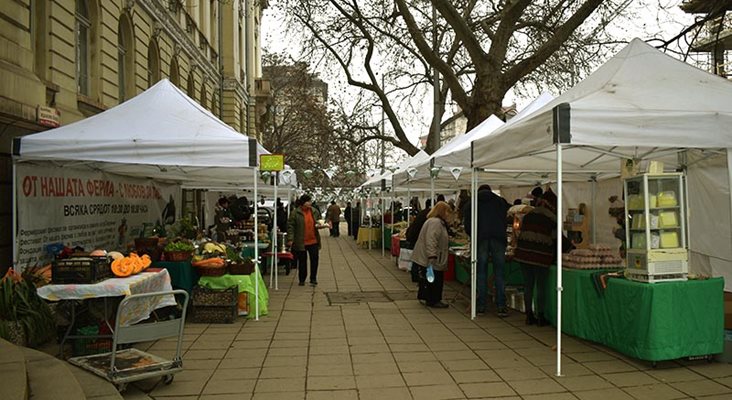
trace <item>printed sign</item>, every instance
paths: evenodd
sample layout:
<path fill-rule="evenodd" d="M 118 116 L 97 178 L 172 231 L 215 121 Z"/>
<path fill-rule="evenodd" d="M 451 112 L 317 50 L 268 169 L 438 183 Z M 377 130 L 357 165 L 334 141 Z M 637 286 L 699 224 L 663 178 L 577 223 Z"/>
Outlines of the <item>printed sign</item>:
<path fill-rule="evenodd" d="M 140 234 L 145 224 L 172 224 L 180 213 L 176 211 L 176 204 L 181 205 L 181 191 L 178 185 L 160 183 L 149 180 L 130 178 L 111 174 L 66 168 L 57 168 L 18 164 L 17 169 L 17 229 L 16 240 L 19 267 L 50 262 L 49 248 L 57 244 L 72 247 L 79 246 L 88 251 L 96 249 L 117 250 L 126 250 Z"/>
<path fill-rule="evenodd" d="M 283 154 L 261 154 L 260 157 L 260 171 L 282 171 L 285 165 L 284 156 Z"/>

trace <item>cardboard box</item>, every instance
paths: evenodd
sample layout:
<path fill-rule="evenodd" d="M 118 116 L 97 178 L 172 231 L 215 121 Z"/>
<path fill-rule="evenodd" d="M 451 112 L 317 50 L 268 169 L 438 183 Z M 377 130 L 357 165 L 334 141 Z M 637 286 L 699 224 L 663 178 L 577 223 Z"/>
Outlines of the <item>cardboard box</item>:
<path fill-rule="evenodd" d="M 724 319 L 724 328 L 727 330 L 732 330 L 732 292 L 724 292 L 724 314 L 725 312 Z"/>

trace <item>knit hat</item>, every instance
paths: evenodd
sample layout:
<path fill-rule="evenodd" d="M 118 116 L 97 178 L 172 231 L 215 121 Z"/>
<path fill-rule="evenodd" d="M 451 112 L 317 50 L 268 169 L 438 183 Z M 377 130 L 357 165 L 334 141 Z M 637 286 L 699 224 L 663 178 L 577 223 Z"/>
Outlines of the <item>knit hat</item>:
<path fill-rule="evenodd" d="M 542 194 L 541 199 L 544 206 L 553 212 L 556 213 L 557 205 L 557 197 L 551 189 L 550 187 L 547 191 Z"/>

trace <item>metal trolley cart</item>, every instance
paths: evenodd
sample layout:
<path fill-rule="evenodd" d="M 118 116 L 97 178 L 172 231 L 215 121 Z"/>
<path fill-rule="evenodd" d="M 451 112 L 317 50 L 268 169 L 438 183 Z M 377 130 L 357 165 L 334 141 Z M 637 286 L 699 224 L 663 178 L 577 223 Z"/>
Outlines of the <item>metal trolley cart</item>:
<path fill-rule="evenodd" d="M 188 293 L 183 290 L 168 291 L 129 295 L 121 301 L 116 315 L 111 352 L 101 354 L 69 358 L 69 362 L 94 373 L 112 382 L 120 392 L 125 391 L 127 383 L 160 376 L 165 384 L 171 384 L 175 373 L 182 371 L 181 347 L 188 300 Z M 124 316 L 134 308 L 137 302 L 144 301 L 149 301 L 152 296 L 161 298 L 173 295 L 183 296 L 181 316 L 173 319 L 139 323 L 128 326 L 121 325 L 120 321 L 124 321 Z M 120 345 L 157 340 L 171 337 L 177 337 L 176 353 L 174 360 L 167 360 L 134 348 L 118 349 Z"/>

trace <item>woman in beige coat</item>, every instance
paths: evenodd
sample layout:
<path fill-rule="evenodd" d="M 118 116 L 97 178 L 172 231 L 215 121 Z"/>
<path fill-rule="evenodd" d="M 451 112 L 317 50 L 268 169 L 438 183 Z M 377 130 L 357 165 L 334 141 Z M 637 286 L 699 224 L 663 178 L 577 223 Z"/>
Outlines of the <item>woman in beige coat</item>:
<path fill-rule="evenodd" d="M 412 268 L 418 268 L 419 274 L 419 284 L 418 299 L 425 301 L 427 306 L 437 308 L 445 308 L 449 306 L 441 301 L 444 281 L 444 272 L 447 268 L 449 238 L 447 227 L 452 218 L 451 208 L 446 202 L 440 201 L 430 211 L 417 239 L 412 256 Z M 426 270 L 431 265 L 434 272 L 434 281 L 428 282 L 426 278 Z"/>

